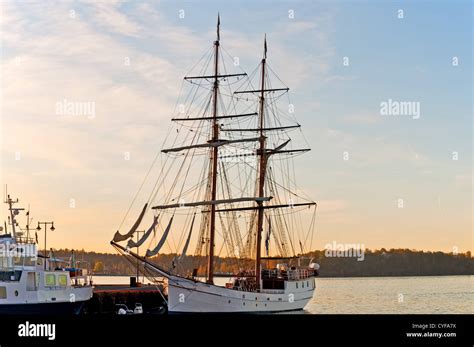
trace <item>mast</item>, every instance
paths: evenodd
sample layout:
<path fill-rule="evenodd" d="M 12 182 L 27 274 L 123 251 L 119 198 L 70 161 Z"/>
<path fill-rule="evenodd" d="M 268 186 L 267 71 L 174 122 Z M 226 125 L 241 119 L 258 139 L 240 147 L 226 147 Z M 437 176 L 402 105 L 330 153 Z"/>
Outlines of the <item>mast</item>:
<path fill-rule="evenodd" d="M 212 141 L 215 142 L 219 139 L 219 129 L 217 119 L 217 103 L 219 83 L 218 76 L 219 52 L 220 30 L 220 17 L 218 13 L 217 28 L 217 38 L 214 42 L 214 84 L 213 89 L 212 130 Z M 209 243 L 209 250 L 207 270 L 207 282 L 213 284 L 214 268 L 214 245 L 215 241 L 216 205 L 212 203 L 211 208 L 210 222 Z M 212 168 L 211 177 L 211 200 L 216 201 L 217 181 L 218 155 L 218 148 L 216 145 L 211 151 Z"/>
<path fill-rule="evenodd" d="M 9 206 L 10 217 L 12 229 L 13 233 L 12 232 L 13 237 L 16 237 L 16 225 L 14 212 L 13 205 L 15 203 L 10 197 L 10 195 L 7 195 L 7 200 L 5 201 Z"/>
<path fill-rule="evenodd" d="M 267 49 L 266 36 L 265 34 L 264 43 L 264 54 L 261 63 L 261 88 L 259 102 L 259 130 L 260 136 L 259 140 L 260 146 L 259 150 L 260 158 L 258 174 L 258 197 L 264 197 L 264 188 L 266 165 L 266 158 L 264 128 L 264 108 L 265 100 L 264 96 L 265 88 L 265 69 Z M 256 282 L 257 290 L 260 290 L 261 270 L 261 246 L 264 217 L 264 210 L 263 201 L 257 201 L 258 208 L 257 215 L 257 224 L 256 247 L 256 262 L 255 266 L 256 274 Z"/>
<path fill-rule="evenodd" d="M 5 195 L 6 197 L 4 203 L 8 204 L 8 205 L 10 216 L 9 216 L 12 229 L 12 235 L 15 239 L 17 236 L 16 227 L 16 223 L 15 216 L 19 213 L 17 212 L 25 209 L 21 208 L 14 208 L 14 204 L 18 203 L 19 201 L 18 199 L 14 200 L 9 195 L 7 190 L 7 186 L 5 186 Z M 7 233 L 6 222 L 5 224 L 5 233 Z"/>

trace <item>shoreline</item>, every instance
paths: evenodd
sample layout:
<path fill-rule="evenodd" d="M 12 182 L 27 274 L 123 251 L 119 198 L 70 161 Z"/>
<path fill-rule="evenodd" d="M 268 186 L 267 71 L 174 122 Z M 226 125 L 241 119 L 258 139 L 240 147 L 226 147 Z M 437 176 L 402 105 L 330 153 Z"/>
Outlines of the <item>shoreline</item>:
<path fill-rule="evenodd" d="M 380 276 L 375 275 L 359 276 L 320 276 L 316 277 L 316 279 L 323 278 L 341 279 L 354 278 L 405 278 L 414 277 L 412 278 L 421 277 L 445 277 L 468 276 L 474 276 L 474 272 L 473 274 L 453 274 L 419 275 L 378 275 Z M 136 274 L 92 274 L 91 277 L 136 277 Z M 234 277 L 231 275 L 227 276 L 214 276 L 220 278 L 225 278 Z M 143 274 L 138 277 L 143 278 Z"/>

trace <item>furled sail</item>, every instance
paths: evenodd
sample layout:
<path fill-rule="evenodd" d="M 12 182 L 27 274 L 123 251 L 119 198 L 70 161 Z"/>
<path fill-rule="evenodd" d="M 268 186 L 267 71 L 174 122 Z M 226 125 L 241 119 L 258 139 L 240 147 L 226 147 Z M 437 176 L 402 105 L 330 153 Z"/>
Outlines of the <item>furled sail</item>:
<path fill-rule="evenodd" d="M 182 251 L 182 253 L 179 257 L 178 260 L 181 261 L 185 256 L 189 245 L 192 232 L 194 222 L 195 218 L 195 213 L 194 215 L 191 224 L 190 228 L 189 233 Z"/>
<path fill-rule="evenodd" d="M 152 224 L 142 237 L 141 239 L 136 242 L 132 239 L 129 240 L 127 244 L 127 247 L 130 248 L 140 247 L 146 240 L 155 228 L 158 223 L 158 217 L 160 216 L 155 216 Z"/>
<path fill-rule="evenodd" d="M 173 219 L 174 215 L 170 220 L 168 225 L 164 232 L 162 237 L 158 244 L 157 245 L 153 250 L 147 250 L 146 255 L 146 257 L 156 256 L 164 244 L 167 238 L 169 232 L 171 228 L 171 226 Z"/>
<path fill-rule="evenodd" d="M 268 229 L 265 241 L 265 245 L 266 251 L 267 256 L 269 256 L 269 247 L 270 243 L 271 229 L 271 220 L 268 216 Z"/>
<path fill-rule="evenodd" d="M 148 206 L 148 203 L 146 203 L 143 208 L 137 220 L 128 233 L 127 233 L 123 235 L 119 233 L 119 231 L 116 232 L 113 239 L 114 242 L 119 242 L 124 241 L 128 239 L 133 236 L 133 235 L 140 224 L 145 214 L 146 210 Z"/>

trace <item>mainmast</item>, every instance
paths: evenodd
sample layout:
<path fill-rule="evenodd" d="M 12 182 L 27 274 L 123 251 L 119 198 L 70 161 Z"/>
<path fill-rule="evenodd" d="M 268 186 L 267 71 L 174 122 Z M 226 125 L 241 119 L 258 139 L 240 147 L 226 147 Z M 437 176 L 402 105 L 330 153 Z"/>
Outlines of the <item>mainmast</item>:
<path fill-rule="evenodd" d="M 264 197 L 264 189 L 266 166 L 267 157 L 266 159 L 265 140 L 266 138 L 264 134 L 264 109 L 265 99 L 264 95 L 265 89 L 265 71 L 267 47 L 266 40 L 266 35 L 264 41 L 264 54 L 261 63 L 261 88 L 259 102 L 259 145 L 260 143 L 259 151 L 260 157 L 258 173 L 258 197 Z M 261 269 L 261 246 L 264 217 L 264 207 L 262 201 L 258 201 L 257 222 L 256 251 L 256 262 L 255 266 L 256 274 L 256 283 L 257 289 L 260 289 Z"/>
<path fill-rule="evenodd" d="M 218 141 L 219 135 L 219 128 L 217 120 L 217 106 L 219 82 L 218 77 L 219 52 L 220 30 L 220 17 L 218 14 L 217 29 L 217 38 L 214 42 L 214 84 L 213 89 L 212 130 L 212 137 L 211 141 L 215 142 Z M 207 270 L 207 283 L 213 283 L 214 269 L 214 249 L 215 237 L 216 205 L 212 203 L 211 207 L 209 241 L 209 252 Z M 218 152 L 218 146 L 214 146 L 211 152 L 212 167 L 211 178 L 211 200 L 216 201 L 217 185 Z"/>

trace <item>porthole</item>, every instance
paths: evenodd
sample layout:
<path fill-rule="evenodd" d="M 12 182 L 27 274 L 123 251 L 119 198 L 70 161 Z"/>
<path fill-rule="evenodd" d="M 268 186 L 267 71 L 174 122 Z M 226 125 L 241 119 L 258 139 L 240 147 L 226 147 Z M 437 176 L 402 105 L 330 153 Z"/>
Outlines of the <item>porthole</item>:
<path fill-rule="evenodd" d="M 17 298 L 19 294 L 19 293 L 16 289 L 15 291 L 14 294 Z"/>
<path fill-rule="evenodd" d="M 231 302 L 231 300 L 228 300 L 229 305 Z"/>
<path fill-rule="evenodd" d="M 243 302 L 243 306 L 245 306 L 245 302 Z"/>

